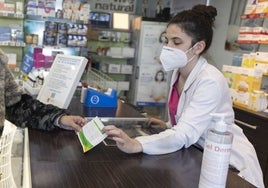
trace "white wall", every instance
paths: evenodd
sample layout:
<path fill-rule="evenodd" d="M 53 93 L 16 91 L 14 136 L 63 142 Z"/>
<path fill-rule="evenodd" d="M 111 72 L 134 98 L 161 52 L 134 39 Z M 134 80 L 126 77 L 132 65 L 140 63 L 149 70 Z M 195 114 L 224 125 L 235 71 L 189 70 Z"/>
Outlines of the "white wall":
<path fill-rule="evenodd" d="M 218 13 L 215 20 L 215 24 L 213 40 L 210 48 L 207 53 L 208 57 L 210 63 L 214 65 L 220 70 L 221 70 L 223 64 L 229 65 L 233 64 L 232 63 L 233 52 L 227 51 L 224 48 L 227 33 L 229 18 L 231 9 L 232 1 L 228 0 L 210 0 L 209 4 L 213 6 L 217 9 L 217 13 Z"/>

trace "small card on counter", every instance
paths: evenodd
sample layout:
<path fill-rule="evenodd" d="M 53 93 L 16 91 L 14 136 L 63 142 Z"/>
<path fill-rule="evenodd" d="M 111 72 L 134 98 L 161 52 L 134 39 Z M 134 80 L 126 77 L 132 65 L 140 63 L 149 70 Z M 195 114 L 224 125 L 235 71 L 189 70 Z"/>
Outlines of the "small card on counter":
<path fill-rule="evenodd" d="M 77 133 L 80 142 L 82 146 L 84 153 L 88 151 L 97 145 L 104 140 L 107 136 L 105 133 L 102 133 L 102 130 L 104 126 L 100 119 L 97 117 L 96 117 L 90 121 L 84 126 L 82 127 L 81 131 Z"/>

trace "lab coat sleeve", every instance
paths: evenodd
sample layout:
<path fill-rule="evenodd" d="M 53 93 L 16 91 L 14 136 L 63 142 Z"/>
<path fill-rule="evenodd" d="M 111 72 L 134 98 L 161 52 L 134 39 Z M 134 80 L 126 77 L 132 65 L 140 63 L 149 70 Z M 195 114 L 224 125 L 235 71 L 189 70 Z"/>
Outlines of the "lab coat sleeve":
<path fill-rule="evenodd" d="M 185 105 L 180 117 L 178 118 L 178 122 L 176 126 L 161 133 L 154 135 L 137 137 L 136 139 L 141 143 L 143 148 L 143 152 L 149 154 L 163 154 L 177 151 L 183 147 L 188 147 L 197 142 L 200 137 L 208 127 L 211 123 L 211 118 L 210 113 L 215 112 L 221 98 L 222 92 L 218 82 L 213 79 L 205 78 L 199 80 L 194 87 L 193 92 L 189 92 L 189 97 L 186 90 L 186 94 L 185 100 L 189 100 L 189 103 Z"/>
<path fill-rule="evenodd" d="M 264 188 L 263 176 L 262 171 L 259 164 L 255 150 L 253 146 L 246 137 L 243 133 L 241 128 L 235 125 L 231 126 L 230 125 L 228 131 L 232 132 L 234 136 L 232 147 L 232 149 L 230 159 L 230 164 L 236 168 L 239 172 L 238 176 L 240 176 L 259 188 Z"/>

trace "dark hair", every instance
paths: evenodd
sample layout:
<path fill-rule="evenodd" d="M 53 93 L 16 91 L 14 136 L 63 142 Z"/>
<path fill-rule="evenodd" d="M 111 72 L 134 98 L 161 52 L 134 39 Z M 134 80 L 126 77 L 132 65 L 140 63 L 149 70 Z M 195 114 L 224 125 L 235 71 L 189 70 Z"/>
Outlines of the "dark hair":
<path fill-rule="evenodd" d="M 217 12 L 216 8 L 212 6 L 200 5 L 195 5 L 192 9 L 189 10 L 185 10 L 176 14 L 169 22 L 167 26 L 171 25 L 172 24 L 177 24 L 182 30 L 183 31 L 192 38 L 192 45 L 193 45 L 198 42 L 204 40 L 206 44 L 206 46 L 203 52 L 207 51 L 211 44 L 213 35 L 213 29 L 215 18 L 217 14 Z"/>
<path fill-rule="evenodd" d="M 156 72 L 155 76 L 154 80 L 155 78 L 155 81 L 158 81 L 157 77 L 159 73 L 162 73 L 163 76 L 161 80 L 159 81 L 165 81 L 165 75 L 164 71 L 160 70 Z"/>

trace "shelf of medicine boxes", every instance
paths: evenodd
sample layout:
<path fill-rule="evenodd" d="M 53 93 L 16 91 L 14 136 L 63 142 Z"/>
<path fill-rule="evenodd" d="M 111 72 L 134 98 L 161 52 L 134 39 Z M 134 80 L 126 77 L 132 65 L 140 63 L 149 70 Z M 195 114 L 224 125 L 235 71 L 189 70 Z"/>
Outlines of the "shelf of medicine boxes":
<path fill-rule="evenodd" d="M 45 29 L 45 22 L 65 23 L 70 24 L 80 24 L 87 25 L 88 23 L 83 21 L 77 20 L 73 20 L 61 18 L 51 17 L 47 17 L 36 15 L 25 15 L 24 24 L 24 29 L 25 35 L 30 34 L 34 34 L 38 35 L 38 44 L 26 44 L 25 51 L 24 53 L 27 53 L 29 51 L 33 51 L 33 48 L 37 47 L 41 47 L 45 49 L 49 49 L 59 51 L 66 51 L 67 54 L 78 55 L 80 55 L 81 51 L 86 51 L 84 50 L 88 47 L 85 46 L 67 45 L 47 45 L 43 44 L 43 32 Z M 76 35 L 86 36 L 86 34 L 78 34 Z"/>
<path fill-rule="evenodd" d="M 23 49 L 25 46 L 25 42 L 15 38 L 19 36 L 12 36 L 13 34 L 15 35 L 20 34 L 18 35 L 23 35 L 23 24 L 24 14 L 8 13 L 4 12 L 0 12 L 0 20 L 1 18 L 0 26 L 5 27 L 9 27 L 13 29 L 10 34 L 11 39 L 6 41 L 1 41 L 0 43 L 0 47 L 5 53 L 10 54 L 14 54 L 13 58 L 10 55 L 9 59 L 14 60 L 15 57 L 16 64 L 13 63 L 15 62 L 12 62 L 8 64 L 11 69 L 14 73 L 18 73 L 19 71 L 20 64 L 22 60 L 23 53 Z M 20 31 L 20 33 L 17 32 L 16 29 Z"/>
<path fill-rule="evenodd" d="M 88 55 L 93 58 L 93 60 L 101 61 L 100 62 L 100 64 L 103 65 L 103 63 L 108 64 L 112 63 L 119 64 L 127 64 L 128 59 L 134 58 L 134 52 L 132 52 L 132 49 L 126 49 L 126 53 L 120 53 L 123 51 L 122 48 L 126 48 L 130 47 L 131 35 L 132 31 L 130 30 L 122 30 L 106 28 L 90 28 L 88 31 L 88 47 L 89 51 Z M 106 71 L 107 73 L 112 74 L 120 74 L 120 72 L 114 73 L 112 73 L 108 71 Z M 129 54 L 127 50 L 129 50 L 130 54 Z"/>
<path fill-rule="evenodd" d="M 267 34 L 268 26 L 268 13 L 261 13 L 257 14 L 245 14 L 241 16 L 241 22 L 239 32 L 238 43 L 241 44 L 262 44 L 267 45 L 268 43 L 268 32 Z"/>
<path fill-rule="evenodd" d="M 85 21 L 78 20 L 74 20 L 62 18 L 53 17 L 49 17 L 37 15 L 25 15 L 25 19 L 28 20 L 39 21 L 43 22 L 48 21 L 62 23 L 67 23 L 82 24 L 89 24 L 89 21 L 85 22 Z"/>
<path fill-rule="evenodd" d="M 93 60 L 94 67 L 111 78 L 115 81 L 117 82 L 117 89 L 119 93 L 117 94 L 122 98 L 124 98 L 126 94 L 124 91 L 128 91 L 129 89 L 129 79 L 130 81 L 129 75 L 132 74 L 132 65 L 128 65 L 128 60 L 134 57 L 128 57 L 120 56 L 108 55 L 106 54 L 109 47 L 127 47 L 130 45 L 127 43 L 118 42 L 104 41 L 100 41 L 96 40 L 88 39 L 88 48 L 89 50 L 88 57 Z M 101 52 L 98 53 L 98 48 Z"/>

